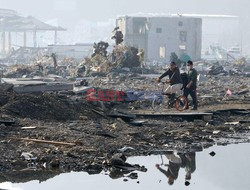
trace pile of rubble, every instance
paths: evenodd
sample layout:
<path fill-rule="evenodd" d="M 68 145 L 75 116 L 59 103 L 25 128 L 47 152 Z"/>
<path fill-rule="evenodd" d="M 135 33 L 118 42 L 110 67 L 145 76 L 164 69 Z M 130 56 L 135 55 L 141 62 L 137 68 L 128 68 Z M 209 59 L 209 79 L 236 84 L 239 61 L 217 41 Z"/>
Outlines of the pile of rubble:
<path fill-rule="evenodd" d="M 218 78 L 212 77 L 201 80 L 199 84 L 199 96 L 208 95 L 214 96 L 218 102 L 214 102 L 207 99 L 200 100 L 200 104 L 207 101 L 209 106 L 205 105 L 200 107 L 200 110 L 209 110 L 216 113 L 211 120 L 195 120 L 188 121 L 180 117 L 162 117 L 156 118 L 136 116 L 136 111 L 144 111 L 151 108 L 149 103 L 147 108 L 143 101 L 123 102 L 119 103 L 113 102 L 104 102 L 104 106 L 99 102 L 88 102 L 85 95 L 77 95 L 69 91 L 65 92 L 32 94 L 18 94 L 11 91 L 11 86 L 5 86 L 1 87 L 0 100 L 1 123 L 0 144 L 1 155 L 0 162 L 0 171 L 22 170 L 34 165 L 35 169 L 47 169 L 56 168 L 63 172 L 76 171 L 100 172 L 108 166 L 117 167 L 117 163 L 114 159 L 117 153 L 126 153 L 126 156 L 160 154 L 170 149 L 175 150 L 187 150 L 193 145 L 199 150 L 217 143 L 226 144 L 231 143 L 231 139 L 236 139 L 243 143 L 247 141 L 243 134 L 249 132 L 249 121 L 245 119 L 250 116 L 249 108 L 240 112 L 231 109 L 234 105 L 243 107 L 249 105 L 249 92 L 238 92 L 249 88 L 249 80 L 238 76 L 230 80 L 226 77 L 217 76 Z M 89 85 L 101 90 L 106 89 L 121 90 L 125 91 L 133 88 L 139 91 L 159 90 L 153 78 L 142 76 L 132 76 L 123 81 L 119 75 L 117 79 L 104 76 L 89 82 Z M 230 109 L 218 113 L 217 109 L 225 109 L 227 101 L 222 100 L 225 95 L 226 90 L 222 89 L 221 85 L 228 85 L 234 95 L 238 93 L 239 98 L 237 103 L 230 102 Z M 123 158 L 120 163 L 124 166 L 129 166 Z M 138 167 L 137 169 L 145 169 Z"/>
<path fill-rule="evenodd" d="M 34 66 L 28 65 L 13 65 L 9 67 L 8 67 L 7 71 L 4 73 L 4 77 L 9 78 L 22 78 L 24 76 L 31 76 L 33 72 L 33 70 L 38 70 L 38 68 L 34 68 Z M 36 73 L 33 74 L 40 76 L 43 73 L 41 73 L 36 72 Z"/>
<path fill-rule="evenodd" d="M 128 47 L 121 45 L 116 45 L 111 54 L 108 57 L 101 54 L 95 54 L 93 57 L 89 58 L 85 58 L 84 62 L 80 64 L 84 66 L 85 66 L 86 75 L 90 75 L 97 72 L 106 74 L 117 68 L 140 68 L 141 64 L 139 54 L 138 56 L 139 50 L 133 47 Z"/>
<path fill-rule="evenodd" d="M 37 57 L 31 63 L 27 64 L 18 64 L 7 66 L 5 66 L 2 74 L 4 78 L 31 78 L 37 76 L 46 76 L 51 74 L 59 76 L 65 78 L 75 78 L 93 76 L 105 76 L 111 72 L 117 69 L 123 69 L 136 73 L 154 73 L 154 70 L 142 68 L 143 56 L 143 51 L 133 47 L 128 47 L 120 44 L 116 46 L 108 56 L 107 53 L 102 53 L 102 51 L 98 51 L 90 57 L 86 57 L 82 62 L 78 62 L 72 58 L 66 58 L 62 60 L 57 60 L 56 55 Z"/>
<path fill-rule="evenodd" d="M 78 102 L 75 102 L 71 100 L 64 95 L 57 95 L 53 93 L 26 94 L 22 94 L 16 93 L 12 91 L 1 91 L 0 96 L 0 106 L 1 104 L 0 112 L 11 117 L 18 118 L 25 118 L 45 120 L 54 121 L 52 120 L 59 121 L 63 121 L 79 119 L 80 115 L 82 114 L 89 115 L 93 114 L 86 108 L 86 104 Z M 4 84 L 0 86 L 5 86 Z"/>
<path fill-rule="evenodd" d="M 148 69 L 142 68 L 143 52 L 133 47 L 127 47 L 118 43 L 109 56 L 106 51 L 107 44 L 99 42 L 98 48 L 102 47 L 103 51 L 96 50 L 92 57 L 86 58 L 80 64 L 73 59 L 66 59 L 59 62 L 54 55 L 48 64 L 41 61 L 37 61 L 30 65 L 14 65 L 7 68 L 3 75 L 10 78 L 23 78 L 14 80 L 8 79 L 2 79 L 2 81 L 13 82 L 14 86 L 6 84 L 0 86 L 0 126 L 1 130 L 0 137 L 0 171 L 23 170 L 33 165 L 36 169 L 49 169 L 54 168 L 64 171 L 77 171 L 100 172 L 107 167 L 118 168 L 123 167 L 137 168 L 134 166 L 126 163 L 126 157 L 119 155 L 126 153 L 127 156 L 159 154 L 170 149 L 177 150 L 187 150 L 194 145 L 198 150 L 216 144 L 214 143 L 228 144 L 232 138 L 239 139 L 243 142 L 249 141 L 241 135 L 249 132 L 249 122 L 245 118 L 250 116 L 249 106 L 250 98 L 250 79 L 241 75 L 227 76 L 224 67 L 219 65 L 211 68 L 208 74 L 199 76 L 199 83 L 198 92 L 200 113 L 209 111 L 209 115 L 215 114 L 207 119 L 186 119 L 180 116 L 172 109 L 166 111 L 175 113 L 171 116 L 154 118 L 153 115 L 143 116 L 139 114 L 147 111 L 152 114 L 152 101 L 143 98 L 150 92 L 163 90 L 155 81 L 156 75 L 141 75 L 155 73 L 158 68 Z M 106 101 L 98 100 L 92 102 L 88 101 L 87 90 L 97 90 L 101 92 L 98 96 L 105 96 L 107 91 L 123 92 L 122 101 Z M 16 87 L 29 89 L 38 88 L 40 92 L 19 93 L 13 91 Z M 132 91 L 135 99 L 127 101 L 128 93 Z M 236 111 L 232 108 L 240 107 L 245 110 Z M 137 167 L 138 170 L 145 171 L 144 167 Z M 33 77 L 33 81 L 28 81 L 28 77 Z M 85 78 L 74 83 L 77 78 Z M 51 73 L 54 76 L 48 77 Z M 173 60 L 177 56 L 172 56 Z M 185 113 L 189 113 L 188 109 Z"/>

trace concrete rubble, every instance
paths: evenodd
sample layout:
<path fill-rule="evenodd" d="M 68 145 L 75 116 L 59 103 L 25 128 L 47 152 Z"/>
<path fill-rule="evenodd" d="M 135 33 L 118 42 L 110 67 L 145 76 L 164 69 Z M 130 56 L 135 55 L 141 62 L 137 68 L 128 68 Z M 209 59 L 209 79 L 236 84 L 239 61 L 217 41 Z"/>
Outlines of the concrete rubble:
<path fill-rule="evenodd" d="M 226 72 L 223 66 L 208 68 L 211 64 L 206 65 L 206 69 L 200 71 L 198 92 L 200 109 L 200 113 L 208 113 L 212 117 L 196 119 L 197 113 L 185 112 L 188 116 L 184 118 L 185 114 L 177 113 L 174 109 L 164 110 L 170 114 L 154 115 L 150 99 L 145 98 L 147 92 L 160 91 L 155 81 L 156 76 L 163 72 L 164 68 L 150 65 L 143 66 L 138 55 L 139 49 L 118 44 L 110 55 L 102 55 L 97 52 L 93 57 L 85 58 L 81 63 L 70 58 L 62 60 L 53 61 L 44 63 L 19 64 L 10 66 L 2 65 L 2 75 L 0 89 L 0 109 L 1 113 L 0 124 L 0 148 L 1 152 L 0 165 L 0 171 L 7 173 L 9 178 L 15 178 L 13 171 L 22 171 L 26 169 L 35 169 L 41 172 L 41 176 L 33 176 L 41 180 L 46 179 L 43 172 L 53 168 L 60 173 L 74 171 L 85 171 L 91 174 L 99 173 L 104 169 L 108 169 L 111 179 L 126 176 L 131 179 L 138 179 L 136 171 L 147 171 L 143 166 L 131 165 L 125 162 L 127 156 L 159 154 L 169 150 L 187 151 L 191 147 L 198 151 L 216 144 L 224 145 L 235 142 L 249 142 L 245 136 L 250 130 L 248 118 L 250 114 L 250 78 L 246 74 L 248 70 L 236 74 L 232 72 Z M 110 90 L 118 92 L 123 92 L 122 101 L 87 101 L 88 95 L 86 90 L 94 90 L 105 93 Z M 135 99 L 126 100 L 130 91 Z M 20 181 L 31 180 L 29 175 Z M 202 63 L 195 63 L 198 68 Z M 58 175 L 55 171 L 51 176 Z M 232 94 L 226 94 L 229 89 Z"/>

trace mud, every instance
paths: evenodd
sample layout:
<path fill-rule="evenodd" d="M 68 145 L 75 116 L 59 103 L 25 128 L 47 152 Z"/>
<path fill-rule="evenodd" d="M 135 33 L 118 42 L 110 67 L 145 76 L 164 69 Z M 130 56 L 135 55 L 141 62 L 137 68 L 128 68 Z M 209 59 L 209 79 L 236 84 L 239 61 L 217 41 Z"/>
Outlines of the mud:
<path fill-rule="evenodd" d="M 72 120 L 79 118 L 80 112 L 84 113 L 85 109 L 87 111 L 84 105 L 73 103 L 66 97 L 52 94 L 21 94 L 23 95 L 13 93 L 2 95 L 1 104 L 2 105 L 1 110 L 4 113 L 9 114 L 15 117 L 20 117 L 25 118 L 45 120 L 57 120 L 61 121 Z"/>
<path fill-rule="evenodd" d="M 53 93 L 35 94 L 17 94 L 7 90 L 1 92 L 1 104 L 0 147 L 0 167 L 1 175 L 14 176 L 20 174 L 24 181 L 30 179 L 30 174 L 23 174 L 28 168 L 42 173 L 52 171 L 52 175 L 57 175 L 57 173 L 75 171 L 86 171 L 90 173 L 98 173 L 104 168 L 112 166 L 110 160 L 114 154 L 123 152 L 126 156 L 137 156 L 163 153 L 170 150 L 187 151 L 191 148 L 197 151 L 207 148 L 216 144 L 224 145 L 239 142 L 249 142 L 247 135 L 250 129 L 250 123 L 248 119 L 250 115 L 250 109 L 246 103 L 248 100 L 245 95 L 238 99 L 232 101 L 222 99 L 221 94 L 214 98 L 218 101 L 210 101 L 209 108 L 205 100 L 201 100 L 201 106 L 199 111 L 205 110 L 209 110 L 214 113 L 212 120 L 206 122 L 201 120 L 187 121 L 180 117 L 174 118 L 170 117 L 150 118 L 136 118 L 144 120 L 141 126 L 132 124 L 126 117 L 114 118 L 107 116 L 111 113 L 116 113 L 118 108 L 129 113 L 133 113 L 141 110 L 145 102 L 136 102 L 104 103 L 105 109 L 97 103 L 92 103 L 86 102 L 85 96 L 81 96 L 65 95 Z M 48 143 L 38 143 L 20 140 L 19 138 L 44 140 L 54 142 L 75 143 L 75 146 L 58 146 Z M 156 88 L 150 78 L 137 83 L 141 89 Z M 120 86 L 107 86 L 99 82 L 101 88 L 119 90 Z M 21 156 L 24 152 L 32 155 L 32 158 L 28 160 Z M 97 79 L 91 83 L 95 83 L 98 88 Z M 150 104 L 144 108 L 150 110 Z M 2 177 L 1 181 L 8 180 Z M 127 81 L 126 82 L 131 83 L 134 81 Z M 170 112 L 175 110 L 167 110 Z"/>

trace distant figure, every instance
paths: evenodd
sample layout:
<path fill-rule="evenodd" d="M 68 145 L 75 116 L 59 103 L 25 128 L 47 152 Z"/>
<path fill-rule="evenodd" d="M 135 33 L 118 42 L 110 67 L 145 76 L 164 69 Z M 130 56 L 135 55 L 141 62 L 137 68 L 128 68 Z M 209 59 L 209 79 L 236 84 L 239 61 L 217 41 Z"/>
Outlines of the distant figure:
<path fill-rule="evenodd" d="M 139 58 L 139 62 L 142 70 L 142 74 L 143 74 L 144 64 L 144 54 L 145 54 L 143 49 L 139 49 L 139 51 L 137 55 Z"/>
<path fill-rule="evenodd" d="M 57 66 L 57 57 L 55 53 L 52 53 L 51 56 L 53 60 L 54 66 L 54 68 L 57 68 L 58 64 Z"/>
<path fill-rule="evenodd" d="M 192 110 L 197 110 L 198 108 L 197 95 L 196 90 L 197 92 L 197 79 L 198 75 L 197 71 L 193 68 L 193 63 L 192 61 L 188 61 L 187 65 L 188 69 L 188 83 L 185 89 L 184 90 L 184 96 L 188 99 L 189 94 L 192 98 L 193 102 L 193 106 Z"/>
<path fill-rule="evenodd" d="M 142 67 L 143 67 L 144 58 L 144 54 L 145 54 L 143 49 L 139 49 L 139 51 L 137 55 L 138 57 L 139 55 L 139 61 Z"/>
<path fill-rule="evenodd" d="M 119 27 L 117 27 L 112 31 L 115 33 L 112 37 L 111 39 L 115 39 L 116 43 L 116 45 L 118 45 L 122 43 L 124 41 L 123 38 L 124 37 L 122 32 L 120 30 L 119 32 Z"/>

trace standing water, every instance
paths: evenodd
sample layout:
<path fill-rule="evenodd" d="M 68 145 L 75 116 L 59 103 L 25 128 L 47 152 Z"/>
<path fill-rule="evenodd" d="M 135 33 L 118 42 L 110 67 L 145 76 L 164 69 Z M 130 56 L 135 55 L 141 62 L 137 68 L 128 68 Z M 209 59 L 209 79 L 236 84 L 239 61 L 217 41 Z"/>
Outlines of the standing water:
<path fill-rule="evenodd" d="M 97 190 L 126 190 L 130 189 L 145 190 L 154 190 L 152 189 L 163 190 L 167 189 L 176 190 L 184 189 L 201 190 L 250 190 L 250 161 L 250 144 L 239 144 L 222 147 L 213 147 L 200 152 L 190 154 L 182 155 L 175 154 L 175 156 L 171 155 L 163 155 L 143 157 L 133 157 L 128 159 L 128 163 L 143 165 L 148 169 L 147 172 L 132 172 L 138 174 L 138 179 L 133 179 L 126 177 L 130 174 L 124 174 L 124 176 L 117 179 L 112 179 L 109 172 L 103 172 L 97 175 L 90 175 L 83 172 L 77 173 L 73 172 L 68 174 L 62 174 L 55 177 L 44 182 L 34 181 L 16 184 L 17 183 L 5 182 L 0 184 L 0 189 L 19 190 L 56 190 L 54 189 L 67 190 L 71 189 L 78 190 L 86 189 Z M 175 161 L 186 160 L 185 163 L 175 164 L 175 167 L 169 163 L 169 159 Z M 176 177 L 170 178 L 171 173 Z"/>

